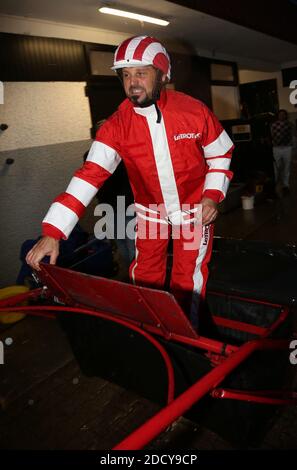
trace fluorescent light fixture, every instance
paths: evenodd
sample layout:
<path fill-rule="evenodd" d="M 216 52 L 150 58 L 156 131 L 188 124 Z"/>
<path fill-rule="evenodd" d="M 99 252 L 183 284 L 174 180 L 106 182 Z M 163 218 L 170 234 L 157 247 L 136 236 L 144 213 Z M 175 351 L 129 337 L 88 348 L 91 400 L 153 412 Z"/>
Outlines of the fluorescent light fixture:
<path fill-rule="evenodd" d="M 107 7 L 101 7 L 100 9 L 99 7 L 99 12 L 117 16 L 123 17 L 150 23 L 156 24 L 162 26 L 166 26 L 170 23 L 169 22 L 164 20 L 147 16 L 130 12 L 120 10 Z"/>

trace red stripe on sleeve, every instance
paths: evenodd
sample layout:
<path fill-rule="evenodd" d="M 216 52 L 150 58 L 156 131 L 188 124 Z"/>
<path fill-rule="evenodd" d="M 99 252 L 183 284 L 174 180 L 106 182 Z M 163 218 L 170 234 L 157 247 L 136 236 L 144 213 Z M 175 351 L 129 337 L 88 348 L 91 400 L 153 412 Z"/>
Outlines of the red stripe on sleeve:
<path fill-rule="evenodd" d="M 57 228 L 51 224 L 47 223 L 43 222 L 45 223 L 42 223 L 42 235 L 45 236 L 49 236 L 58 240 L 63 239 L 67 239 L 67 238 L 64 233 Z"/>
<path fill-rule="evenodd" d="M 61 193 L 53 202 L 57 202 L 65 206 L 69 209 L 73 211 L 80 218 L 85 210 L 85 206 L 76 198 L 72 195 L 67 193 Z"/>
<path fill-rule="evenodd" d="M 207 173 L 207 174 L 214 173 L 222 173 L 226 175 L 229 179 L 232 179 L 233 175 L 233 172 L 229 170 L 217 169 L 210 169 Z"/>
<path fill-rule="evenodd" d="M 82 167 L 74 173 L 74 176 L 82 179 L 92 185 L 97 189 L 101 187 L 105 180 L 111 176 L 111 173 L 109 172 L 99 165 L 95 163 L 86 161 L 83 167 Z"/>
<path fill-rule="evenodd" d="M 224 195 L 221 191 L 217 190 L 208 189 L 203 192 L 203 197 L 207 197 L 207 198 L 211 199 L 218 204 L 220 202 L 224 199 Z"/>
<path fill-rule="evenodd" d="M 212 160 L 225 158 L 229 158 L 231 161 L 232 156 L 233 155 L 229 154 L 229 150 L 225 155 L 223 155 L 212 157 L 205 157 L 205 160 Z M 230 149 L 231 150 L 234 148 Z"/>

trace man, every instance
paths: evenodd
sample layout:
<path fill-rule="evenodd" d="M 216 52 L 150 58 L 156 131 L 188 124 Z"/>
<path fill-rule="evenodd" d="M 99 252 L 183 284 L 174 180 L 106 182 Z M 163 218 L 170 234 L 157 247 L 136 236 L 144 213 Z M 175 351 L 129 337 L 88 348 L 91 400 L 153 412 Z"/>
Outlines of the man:
<path fill-rule="evenodd" d="M 281 184 L 283 194 L 285 195 L 289 193 L 289 182 L 291 161 L 293 140 L 293 126 L 289 121 L 287 111 L 281 108 L 278 113 L 278 119 L 272 124 L 271 129 L 273 152 L 275 179 L 276 184 Z"/>
<path fill-rule="evenodd" d="M 121 78 L 127 98 L 98 131 L 84 166 L 76 172 L 65 193 L 56 198 L 43 221 L 43 239 L 28 253 L 27 262 L 38 271 L 41 259 L 46 255 L 50 255 L 50 262 L 55 264 L 58 254 L 59 239 L 67 237 L 90 201 L 104 182 L 114 172 L 122 157 L 126 167 L 134 196 L 137 215 L 136 256 L 130 268 L 131 279 L 137 284 L 163 288 L 165 280 L 168 242 L 173 228 L 195 227 L 198 203 L 202 206 L 201 238 L 198 245 L 189 250 L 183 230 L 173 241 L 173 263 L 171 275 L 171 290 L 194 324 L 197 324 L 197 314 L 199 302 L 204 296 L 208 272 L 207 266 L 211 253 L 213 230 L 213 223 L 217 216 L 217 205 L 225 196 L 232 174 L 229 169 L 233 143 L 216 118 L 203 103 L 182 93 L 166 90 L 165 85 L 170 79 L 170 60 L 166 50 L 159 41 L 146 35 L 125 40 L 116 50 L 113 68 Z M 155 230 L 154 236 L 142 236 L 148 225 L 153 225 Z"/>

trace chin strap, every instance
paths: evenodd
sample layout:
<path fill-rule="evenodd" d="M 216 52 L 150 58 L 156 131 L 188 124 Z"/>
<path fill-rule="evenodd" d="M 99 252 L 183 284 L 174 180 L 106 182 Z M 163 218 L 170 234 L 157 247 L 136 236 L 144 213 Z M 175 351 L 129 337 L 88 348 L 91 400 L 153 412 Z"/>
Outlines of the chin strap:
<path fill-rule="evenodd" d="M 162 117 L 161 112 L 157 104 L 157 102 L 154 103 L 156 109 L 157 117 L 157 121 L 155 122 L 160 123 L 161 123 L 161 119 Z"/>

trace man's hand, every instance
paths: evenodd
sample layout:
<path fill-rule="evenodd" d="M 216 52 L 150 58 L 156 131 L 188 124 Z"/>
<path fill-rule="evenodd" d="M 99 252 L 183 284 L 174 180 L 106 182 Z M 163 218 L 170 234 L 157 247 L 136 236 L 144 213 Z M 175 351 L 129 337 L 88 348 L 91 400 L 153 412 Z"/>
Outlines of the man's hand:
<path fill-rule="evenodd" d="M 55 264 L 59 253 L 59 241 L 49 236 L 45 236 L 37 242 L 34 246 L 28 253 L 26 257 L 26 261 L 34 270 L 40 271 L 39 262 L 46 256 L 50 256 L 50 264 Z"/>
<path fill-rule="evenodd" d="M 202 209 L 202 225 L 207 225 L 214 222 L 218 214 L 217 203 L 215 203 L 212 199 L 205 197 L 201 199 Z"/>

